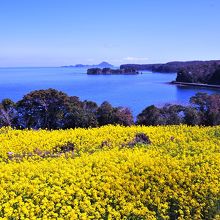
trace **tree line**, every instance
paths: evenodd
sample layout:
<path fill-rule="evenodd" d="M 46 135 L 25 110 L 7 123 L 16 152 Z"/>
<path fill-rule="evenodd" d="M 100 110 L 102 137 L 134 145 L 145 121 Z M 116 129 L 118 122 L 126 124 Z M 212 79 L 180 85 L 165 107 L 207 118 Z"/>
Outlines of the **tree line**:
<path fill-rule="evenodd" d="M 37 90 L 29 93 L 16 103 L 9 99 L 4 99 L 0 104 L 0 127 L 9 126 L 19 129 L 64 129 L 80 127 L 84 128 L 101 126 L 109 124 L 129 126 L 134 124 L 141 125 L 177 125 L 182 124 L 211 126 L 220 124 L 220 95 L 216 94 L 209 95 L 205 93 L 198 93 L 190 99 L 189 105 L 185 106 L 173 104 L 167 104 L 160 108 L 153 105 L 146 107 L 137 117 L 135 122 L 131 112 L 128 108 L 122 107 L 114 107 L 106 101 L 99 105 L 97 103 L 90 101 L 81 101 L 77 96 L 69 96 L 63 92 L 52 89 L 45 90 Z"/>

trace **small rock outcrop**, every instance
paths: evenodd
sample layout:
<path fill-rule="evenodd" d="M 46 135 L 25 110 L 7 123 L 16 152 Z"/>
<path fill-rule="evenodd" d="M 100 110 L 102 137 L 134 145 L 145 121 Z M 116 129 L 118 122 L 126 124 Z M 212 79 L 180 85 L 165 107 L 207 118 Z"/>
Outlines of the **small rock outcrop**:
<path fill-rule="evenodd" d="M 148 145 L 152 143 L 149 137 L 150 136 L 145 135 L 147 134 L 141 133 L 137 133 L 132 141 L 131 141 L 127 144 L 129 147 L 133 147 L 137 145 Z"/>

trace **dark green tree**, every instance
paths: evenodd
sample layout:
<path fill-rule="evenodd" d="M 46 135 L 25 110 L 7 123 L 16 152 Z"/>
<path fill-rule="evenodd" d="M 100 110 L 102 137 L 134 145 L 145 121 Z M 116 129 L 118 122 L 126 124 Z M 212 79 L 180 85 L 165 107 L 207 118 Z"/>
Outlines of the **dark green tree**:
<path fill-rule="evenodd" d="M 137 124 L 142 125 L 148 125 L 146 126 L 153 125 L 164 125 L 165 123 L 165 122 L 161 114 L 160 109 L 156 107 L 153 105 L 151 105 L 143 110 L 137 117 Z"/>
<path fill-rule="evenodd" d="M 96 116 L 96 115 L 94 112 L 86 110 L 77 106 L 73 106 L 75 107 L 72 107 L 70 112 L 67 115 L 66 113 L 64 124 L 64 128 L 75 128 L 79 127 L 83 128 L 96 127 L 98 126 L 98 122 Z"/>
<path fill-rule="evenodd" d="M 99 107 L 97 111 L 97 119 L 100 126 L 106 125 L 109 124 L 114 124 L 114 109 L 111 104 L 106 101 L 102 103 Z"/>
<path fill-rule="evenodd" d="M 4 126 L 8 126 L 15 127 L 17 122 L 17 113 L 16 109 L 15 104 L 12 100 L 8 99 L 4 99 L 0 104 L 0 127 Z"/>
<path fill-rule="evenodd" d="M 184 111 L 184 124 L 195 126 L 193 125 L 200 125 L 202 121 L 202 116 L 200 112 L 194 108 L 189 106 L 190 107 L 186 107 Z"/>
<path fill-rule="evenodd" d="M 220 124 L 220 96 L 219 94 L 215 94 L 209 95 L 205 93 L 197 93 L 195 96 L 191 97 L 190 102 L 193 108 L 194 108 L 199 112 L 201 119 L 201 120 L 200 124 L 205 125 L 209 125 L 211 126 Z"/>
<path fill-rule="evenodd" d="M 175 105 L 165 104 L 160 110 L 161 116 L 166 125 L 178 125 L 182 123 L 183 123 L 184 113 L 184 107 L 180 105 Z"/>
<path fill-rule="evenodd" d="M 40 90 L 34 91 L 24 96 L 22 100 L 17 103 L 17 108 L 19 116 L 19 124 L 24 128 L 30 128 L 37 129 L 42 128 L 55 129 L 62 128 L 64 125 L 63 119 L 70 110 L 70 101 L 69 97 L 65 93 L 58 91 L 54 89 L 48 89 L 46 90 Z"/>
<path fill-rule="evenodd" d="M 114 117 L 113 121 L 115 121 L 112 123 L 126 126 L 130 126 L 134 124 L 134 121 L 133 116 L 130 110 L 131 109 L 120 107 L 116 107 L 118 108 L 114 108 L 113 119 Z"/>

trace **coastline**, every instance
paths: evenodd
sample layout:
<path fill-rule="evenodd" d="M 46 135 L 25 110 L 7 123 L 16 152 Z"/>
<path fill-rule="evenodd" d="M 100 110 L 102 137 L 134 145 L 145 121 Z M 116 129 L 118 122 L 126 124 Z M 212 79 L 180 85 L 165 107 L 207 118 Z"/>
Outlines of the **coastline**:
<path fill-rule="evenodd" d="M 191 86 L 210 88 L 216 89 L 220 89 L 220 85 L 203 84 L 201 83 L 193 83 L 181 82 L 173 81 L 168 84 L 171 84 L 183 86 Z"/>

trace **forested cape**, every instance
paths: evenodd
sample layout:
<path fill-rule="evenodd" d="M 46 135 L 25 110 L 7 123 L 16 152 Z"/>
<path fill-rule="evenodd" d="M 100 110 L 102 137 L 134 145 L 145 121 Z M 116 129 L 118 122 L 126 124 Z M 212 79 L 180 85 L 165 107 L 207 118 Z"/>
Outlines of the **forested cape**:
<path fill-rule="evenodd" d="M 165 64 L 146 64 L 142 65 L 134 64 L 129 64 L 121 65 L 120 67 L 121 69 L 128 68 L 132 68 L 138 70 L 148 70 L 153 72 L 168 73 L 177 73 L 177 75 L 176 82 L 199 83 L 219 85 L 220 85 L 220 60 L 213 60 L 211 61 L 197 61 L 175 62 L 169 62 Z"/>

